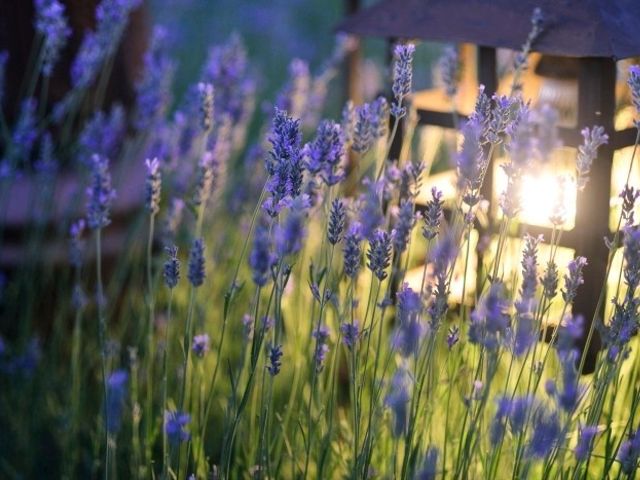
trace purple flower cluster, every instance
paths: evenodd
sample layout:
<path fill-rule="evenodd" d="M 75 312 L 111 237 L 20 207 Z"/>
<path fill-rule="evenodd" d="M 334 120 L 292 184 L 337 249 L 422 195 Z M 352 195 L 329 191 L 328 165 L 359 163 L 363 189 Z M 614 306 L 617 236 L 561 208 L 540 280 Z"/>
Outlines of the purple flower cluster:
<path fill-rule="evenodd" d="M 330 332 L 327 326 L 322 325 L 312 333 L 312 334 L 316 341 L 316 344 L 314 356 L 314 360 L 316 372 L 321 372 L 324 366 L 325 360 L 329 350 L 328 343 Z"/>
<path fill-rule="evenodd" d="M 632 102 L 635 108 L 637 113 L 640 113 L 640 65 L 633 65 L 629 67 L 627 83 L 631 91 L 632 98 Z M 635 124 L 638 126 L 638 123 Z"/>
<path fill-rule="evenodd" d="M 192 286 L 197 288 L 203 284 L 206 276 L 204 251 L 205 247 L 203 238 L 196 238 L 193 242 L 189 255 L 188 270 L 187 276 Z"/>
<path fill-rule="evenodd" d="M 110 374 L 107 380 L 107 394 L 106 417 L 107 429 L 110 435 L 116 434 L 120 429 L 124 405 L 126 398 L 127 391 L 128 373 L 123 370 L 116 370 Z"/>
<path fill-rule="evenodd" d="M 192 346 L 192 350 L 195 356 L 199 358 L 203 358 L 208 352 L 210 348 L 210 339 L 208 334 L 204 333 L 205 334 L 196 335 L 193 337 Z"/>
<path fill-rule="evenodd" d="M 92 156 L 91 173 L 91 186 L 86 190 L 87 200 L 87 224 L 92 229 L 100 229 L 110 225 L 110 210 L 116 194 L 111 184 L 111 175 L 109 169 L 109 163 L 108 159 L 99 155 Z"/>
<path fill-rule="evenodd" d="M 344 264 L 344 271 L 345 275 L 352 279 L 356 277 L 360 268 L 362 252 L 360 244 L 362 240 L 361 229 L 359 224 L 355 223 L 350 226 L 345 238 L 343 250 Z"/>
<path fill-rule="evenodd" d="M 392 245 L 390 235 L 384 230 L 377 229 L 374 233 L 370 241 L 369 249 L 366 255 L 368 260 L 367 266 L 372 272 L 378 280 L 382 281 L 387 277 L 387 273 L 385 270 L 389 267 L 390 263 Z"/>
<path fill-rule="evenodd" d="M 199 99 L 200 127 L 206 134 L 213 128 L 214 114 L 214 86 L 210 83 L 200 82 L 197 87 L 198 89 Z"/>
<path fill-rule="evenodd" d="M 164 248 L 168 257 L 164 264 L 163 273 L 163 277 L 166 285 L 170 290 L 176 287 L 179 281 L 180 275 L 180 263 L 177 257 L 178 248 L 174 244 L 174 246 Z"/>
<path fill-rule="evenodd" d="M 458 88 L 459 72 L 459 58 L 457 49 L 453 46 L 446 46 L 439 60 L 437 67 L 440 78 L 445 88 L 446 95 L 450 98 L 455 97 Z"/>
<path fill-rule="evenodd" d="M 409 388 L 411 381 L 409 373 L 404 367 L 400 367 L 395 373 L 392 379 L 388 394 L 385 398 L 385 404 L 393 411 L 393 426 L 392 431 L 394 436 L 398 437 L 404 434 L 407 427 L 408 419 L 408 409 L 410 398 Z"/>
<path fill-rule="evenodd" d="M 515 303 L 516 315 L 516 322 L 513 349 L 515 355 L 520 356 L 527 352 L 537 339 L 535 328 L 534 314 L 536 303 L 535 295 L 538 281 L 537 272 L 537 264 L 538 245 L 543 239 L 542 235 L 535 237 L 526 234 L 525 239 L 525 246 L 521 263 L 522 269 L 522 282 L 518 298 Z"/>
<path fill-rule="evenodd" d="M 576 163 L 577 177 L 577 183 L 579 190 L 583 190 L 588 183 L 590 170 L 593 162 L 597 156 L 598 149 L 603 145 L 608 143 L 608 136 L 605 132 L 603 127 L 599 126 L 595 126 L 590 129 L 585 127 L 581 132 L 583 139 L 583 143 L 579 146 Z"/>
<path fill-rule="evenodd" d="M 269 364 L 267 367 L 268 372 L 273 376 L 277 376 L 280 371 L 282 363 L 280 358 L 283 356 L 282 345 L 273 345 L 268 347 L 268 356 Z"/>
<path fill-rule="evenodd" d="M 292 200 L 287 200 L 287 213 L 284 221 L 276 226 L 274 235 L 275 239 L 275 249 L 278 256 L 281 259 L 288 255 L 292 255 L 300 251 L 302 247 L 302 242 L 306 233 L 305 223 L 309 206 L 309 198 L 305 195 L 301 195 Z"/>
<path fill-rule="evenodd" d="M 89 159 L 91 155 L 96 154 L 110 158 L 115 158 L 120 147 L 126 130 L 125 117 L 124 109 L 118 105 L 112 108 L 108 115 L 101 111 L 96 112 L 92 118 L 85 125 L 79 137 L 80 156 L 81 162 L 85 163 Z"/>
<path fill-rule="evenodd" d="M 36 31 L 43 37 L 42 52 L 42 72 L 45 77 L 50 77 L 59 57 L 60 53 L 65 46 L 71 32 L 65 13 L 65 6 L 57 0 L 34 0 L 36 15 L 35 25 Z"/>
<path fill-rule="evenodd" d="M 71 67 L 71 79 L 74 87 L 85 88 L 95 79 L 106 59 L 115 53 L 127 23 L 130 12 L 141 4 L 141 0 L 102 0 L 96 9 L 96 30 L 86 33 Z"/>
<path fill-rule="evenodd" d="M 474 344 L 482 345 L 488 350 L 496 350 L 506 338 L 508 328 L 509 328 L 510 318 L 508 314 L 509 303 L 504 294 L 504 288 L 503 284 L 499 282 L 495 282 L 491 286 L 487 294 L 482 297 L 478 305 L 471 315 L 471 324 L 469 328 L 469 341 Z"/>
<path fill-rule="evenodd" d="M 404 252 L 407 248 L 411 235 L 411 234 L 416 222 L 416 215 L 414 211 L 414 206 L 412 202 L 408 200 L 403 200 L 400 205 L 397 216 L 397 220 L 392 235 L 393 244 L 395 249 L 398 253 Z"/>
<path fill-rule="evenodd" d="M 332 186 L 338 183 L 344 178 L 344 174 L 341 169 L 340 165 L 344 156 L 344 141 L 341 125 L 329 120 L 323 120 L 318 127 L 315 139 L 311 142 L 306 144 L 302 152 L 304 156 L 306 169 L 314 176 L 319 175 L 328 186 Z"/>
<path fill-rule="evenodd" d="M 145 186 L 145 204 L 147 209 L 151 215 L 155 215 L 159 212 L 159 208 L 161 191 L 161 175 L 159 162 L 157 158 L 146 159 L 145 164 L 147 171 L 147 176 Z"/>
<path fill-rule="evenodd" d="M 630 476 L 638 469 L 638 461 L 640 457 L 640 430 L 630 433 L 629 438 L 622 443 L 618 451 L 617 459 L 620 463 L 622 472 Z"/>
<path fill-rule="evenodd" d="M 425 332 L 424 326 L 420 320 L 420 316 L 423 306 L 419 293 L 414 291 L 405 283 L 401 290 L 397 294 L 397 310 L 398 326 L 392 340 L 394 348 L 404 357 L 408 357 L 418 354 L 420 347 L 422 338 Z"/>
<path fill-rule="evenodd" d="M 352 323 L 346 322 L 342 324 L 340 328 L 342 335 L 343 342 L 348 349 L 351 350 L 356 346 L 360 335 L 359 324 L 356 320 Z"/>
<path fill-rule="evenodd" d="M 171 88 L 176 67 L 175 62 L 167 55 L 168 33 L 166 29 L 160 26 L 156 26 L 153 31 L 151 45 L 144 58 L 144 74 L 141 79 L 136 85 L 136 109 L 134 123 L 138 130 L 149 130 L 157 128 L 165 116 L 171 102 Z"/>
<path fill-rule="evenodd" d="M 415 50 L 415 46 L 409 43 L 396 45 L 394 52 L 395 61 L 394 65 L 392 90 L 394 95 L 395 100 L 391 108 L 391 112 L 396 118 L 400 118 L 406 115 L 406 107 L 401 106 L 403 99 L 411 93 L 412 79 L 412 69 L 413 57 Z"/>
<path fill-rule="evenodd" d="M 266 163 L 266 168 L 269 175 L 267 186 L 270 197 L 264 202 L 263 207 L 270 216 L 277 216 L 283 205 L 283 201 L 288 197 L 294 198 L 301 194 L 303 175 L 303 165 L 301 149 L 301 136 L 299 120 L 295 120 L 283 110 L 276 109 L 271 133 L 269 138 L 272 148 Z"/>
<path fill-rule="evenodd" d="M 174 410 L 165 412 L 165 430 L 169 442 L 173 445 L 178 445 L 189 440 L 191 437 L 190 433 L 186 430 L 187 425 L 190 423 L 191 419 L 190 415 L 186 413 Z"/>
<path fill-rule="evenodd" d="M 351 145 L 353 151 L 363 154 L 372 148 L 376 140 L 386 135 L 388 127 L 388 105 L 384 97 L 380 97 L 373 102 L 364 104 L 356 108 L 356 118 Z"/>
<path fill-rule="evenodd" d="M 329 217 L 328 230 L 328 240 L 331 245 L 335 245 L 341 241 L 344 233 L 346 218 L 346 214 L 344 202 L 337 198 L 333 200 Z"/>
<path fill-rule="evenodd" d="M 426 240 L 431 240 L 433 239 L 439 234 L 440 226 L 443 216 L 443 207 L 444 203 L 442 199 L 443 195 L 436 187 L 432 187 L 431 192 L 432 197 L 427 203 L 424 215 L 424 224 L 422 228 L 422 234 Z"/>
<path fill-rule="evenodd" d="M 577 293 L 577 289 L 584 283 L 583 272 L 584 267 L 587 265 L 587 259 L 584 257 L 578 256 L 568 264 L 568 275 L 564 276 L 565 287 L 562 291 L 563 300 L 568 304 L 572 303 Z"/>

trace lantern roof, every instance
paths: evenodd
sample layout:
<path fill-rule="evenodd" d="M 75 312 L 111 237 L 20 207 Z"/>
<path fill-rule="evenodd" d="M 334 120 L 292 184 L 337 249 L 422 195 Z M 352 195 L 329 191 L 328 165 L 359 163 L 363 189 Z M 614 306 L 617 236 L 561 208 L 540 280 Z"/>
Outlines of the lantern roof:
<path fill-rule="evenodd" d="M 532 47 L 540 53 L 571 57 L 605 57 L 620 59 L 640 55 L 640 0 L 383 0 L 352 15 L 338 25 L 337 30 L 358 35 L 391 38 L 418 39 L 457 43 L 473 43 L 481 46 L 520 49 L 531 28 L 531 14 L 536 7 L 542 8 L 544 30 Z"/>

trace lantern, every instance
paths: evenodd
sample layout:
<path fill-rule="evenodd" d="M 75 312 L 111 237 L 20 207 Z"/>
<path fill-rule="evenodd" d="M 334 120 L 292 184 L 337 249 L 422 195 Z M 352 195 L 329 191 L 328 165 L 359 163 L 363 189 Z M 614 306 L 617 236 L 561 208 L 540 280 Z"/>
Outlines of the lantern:
<path fill-rule="evenodd" d="M 510 78 L 500 79 L 498 74 L 499 56 L 504 50 L 519 51 L 531 28 L 531 15 L 535 8 L 540 8 L 544 17 L 544 30 L 534 43 L 529 69 L 522 80 L 525 98 L 552 103 L 560 113 L 559 136 L 564 146 L 552 163 L 552 170 L 524 180 L 523 205 L 520 220 L 530 234 L 544 234 L 548 240 L 552 229 L 545 222 L 549 205 L 557 189 L 553 180 L 558 170 L 574 170 L 571 160 L 582 141 L 581 130 L 584 126 L 602 125 L 609 136 L 609 143 L 601 147 L 592 167 L 590 181 L 584 190 L 579 192 L 575 185 L 564 185 L 562 202 L 568 212 L 560 245 L 567 249 L 569 257 L 575 254 L 587 257 L 589 264 L 585 272 L 585 281 L 574 303 L 574 313 L 583 314 L 588 324 L 594 316 L 602 318 L 605 303 L 600 293 L 607 270 L 608 249 L 602 237 L 611 235 L 612 208 L 619 205 L 617 196 L 626 179 L 626 170 L 621 183 L 614 166 L 621 150 L 634 144 L 637 132 L 629 116 L 615 110 L 623 93 L 623 79 L 617 80 L 617 61 L 640 54 L 640 2 L 633 0 L 536 0 L 385 0 L 348 16 L 339 26 L 339 30 L 362 36 L 382 37 L 388 39 L 420 39 L 462 45 L 462 57 L 470 60 L 454 104 L 440 88 L 415 93 L 413 101 L 417 111 L 419 125 L 453 129 L 456 117 L 462 119 L 472 111 L 478 86 L 484 84 L 486 93 L 503 92 L 510 83 Z M 493 158 L 493 173 L 486 176 L 482 192 L 485 199 L 494 199 L 500 190 L 499 159 Z M 495 224 L 497 209 L 490 209 L 487 231 Z M 629 153 L 624 160 L 628 169 Z"/>

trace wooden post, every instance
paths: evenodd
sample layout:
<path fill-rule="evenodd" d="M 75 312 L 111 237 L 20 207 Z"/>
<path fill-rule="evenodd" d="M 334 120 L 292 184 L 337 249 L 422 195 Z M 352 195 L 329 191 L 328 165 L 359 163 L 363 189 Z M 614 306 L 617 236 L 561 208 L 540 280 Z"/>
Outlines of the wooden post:
<path fill-rule="evenodd" d="M 586 335 L 591 326 L 592 321 L 602 321 L 604 309 L 604 302 L 608 301 L 606 294 L 598 309 L 598 301 L 602 288 L 606 288 L 606 269 L 608 254 L 603 238 L 610 233 L 609 224 L 612 168 L 614 148 L 611 142 L 599 149 L 598 157 L 593 163 L 589 182 L 584 191 L 579 193 L 577 198 L 574 243 L 576 254 L 587 258 L 588 264 L 584 270 L 585 283 L 579 288 L 574 304 L 573 313 L 584 316 L 585 330 L 584 338 L 580 343 L 581 350 L 588 348 L 584 373 L 588 373 L 593 371 L 597 353 L 601 343 L 597 330 L 589 346 L 586 345 Z M 612 138 L 614 129 L 615 88 L 616 72 L 615 62 L 608 58 L 585 58 L 579 60 L 578 129 L 588 126 L 601 125 Z"/>

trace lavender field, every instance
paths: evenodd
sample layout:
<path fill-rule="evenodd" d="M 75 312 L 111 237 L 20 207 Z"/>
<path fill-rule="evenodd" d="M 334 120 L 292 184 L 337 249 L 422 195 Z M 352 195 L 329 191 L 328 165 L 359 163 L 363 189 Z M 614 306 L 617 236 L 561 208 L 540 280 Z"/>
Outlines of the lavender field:
<path fill-rule="evenodd" d="M 544 10 L 533 10 L 522 44 L 505 65 L 508 90 L 495 92 L 474 85 L 469 115 L 459 116 L 466 67 L 457 49 L 404 40 L 391 43 L 388 69 L 380 61 L 363 69 L 362 99 L 347 99 L 346 64 L 362 44 L 354 37 L 333 32 L 342 15 L 340 2 L 247 2 L 243 10 L 231 2 L 102 0 L 90 8 L 90 29 L 77 26 L 87 18 L 72 1 L 33 0 L 30 49 L 0 49 L 0 478 L 289 479 L 566 479 L 635 478 L 640 466 L 640 364 L 638 332 L 640 299 L 640 239 L 636 151 L 640 134 L 640 65 L 618 63 L 630 125 L 637 130 L 635 144 L 616 159 L 622 172 L 619 191 L 613 192 L 611 234 L 591 241 L 607 245 L 604 258 L 587 258 L 562 246 L 577 205 L 594 183 L 600 152 L 611 144 L 614 133 L 597 124 L 579 125 L 581 134 L 570 169 L 546 190 L 534 182 L 541 171 L 559 172 L 554 163 L 561 149 L 561 111 L 527 97 L 531 55 L 549 24 Z M 450 132 L 434 136 L 418 122 L 419 87 L 436 85 L 453 107 Z M 586 314 L 573 307 L 581 290 L 600 291 L 597 311 Z M 550 236 L 529 228 L 525 215 L 540 211 Z M 593 264 L 606 266 L 604 279 L 588 275 Z M 498 191 L 487 199 L 487 181 Z M 205 17 L 210 8 L 226 15 Z"/>

